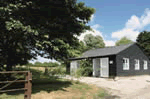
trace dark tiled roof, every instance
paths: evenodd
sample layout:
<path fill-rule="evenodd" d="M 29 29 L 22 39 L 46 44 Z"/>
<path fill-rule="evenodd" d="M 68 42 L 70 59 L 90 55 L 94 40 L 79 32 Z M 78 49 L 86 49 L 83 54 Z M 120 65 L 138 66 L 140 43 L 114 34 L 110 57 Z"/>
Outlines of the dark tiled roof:
<path fill-rule="evenodd" d="M 132 43 L 130 44 L 123 45 L 117 46 L 115 46 L 103 48 L 94 49 L 84 52 L 81 57 L 75 58 L 71 58 L 74 59 L 79 59 L 91 57 L 105 56 L 110 55 L 115 55 L 129 47 L 134 44 L 136 43 Z"/>

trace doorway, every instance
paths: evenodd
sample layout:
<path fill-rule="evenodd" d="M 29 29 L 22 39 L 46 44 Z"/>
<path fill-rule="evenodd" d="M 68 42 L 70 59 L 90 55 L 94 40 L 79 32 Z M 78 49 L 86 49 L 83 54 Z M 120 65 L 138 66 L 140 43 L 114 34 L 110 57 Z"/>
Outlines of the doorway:
<path fill-rule="evenodd" d="M 106 58 L 100 58 L 100 77 L 109 77 L 109 61 L 108 57 Z"/>

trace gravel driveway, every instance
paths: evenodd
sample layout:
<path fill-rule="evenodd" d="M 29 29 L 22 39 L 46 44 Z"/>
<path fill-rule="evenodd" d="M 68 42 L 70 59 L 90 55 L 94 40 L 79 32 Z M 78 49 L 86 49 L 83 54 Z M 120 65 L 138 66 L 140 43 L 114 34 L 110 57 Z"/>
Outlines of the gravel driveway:
<path fill-rule="evenodd" d="M 111 79 L 103 78 L 85 77 L 81 77 L 79 80 L 81 82 L 85 82 L 83 83 L 98 85 L 96 86 L 104 88 L 109 91 L 108 92 L 112 94 L 113 99 L 150 99 L 150 75 L 146 75 L 142 76 L 126 77 L 120 77 L 115 80 Z M 64 77 L 64 78 L 68 79 L 72 79 L 72 77 L 68 76 Z M 77 80 L 76 78 L 73 78 L 73 80 Z M 110 99 L 110 97 L 107 98 Z"/>

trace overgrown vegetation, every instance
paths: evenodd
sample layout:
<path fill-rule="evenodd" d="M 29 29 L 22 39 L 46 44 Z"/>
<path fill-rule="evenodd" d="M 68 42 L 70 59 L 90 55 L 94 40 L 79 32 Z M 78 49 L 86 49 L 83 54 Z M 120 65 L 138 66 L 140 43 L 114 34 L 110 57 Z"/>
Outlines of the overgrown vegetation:
<path fill-rule="evenodd" d="M 92 64 L 92 60 L 90 59 L 84 59 L 86 60 L 81 60 L 80 62 L 80 66 L 74 74 L 76 78 L 77 77 L 78 78 L 82 76 L 92 76 L 93 69 Z"/>
<path fill-rule="evenodd" d="M 83 76 L 92 76 L 93 68 L 92 63 L 92 59 L 84 59 L 86 60 L 81 60 L 80 65 L 80 66 L 82 73 Z"/>
<path fill-rule="evenodd" d="M 62 76 L 66 74 L 66 68 L 62 67 L 63 66 L 59 66 L 54 68 L 49 68 L 48 74 L 49 73 L 51 75 L 61 75 Z"/>

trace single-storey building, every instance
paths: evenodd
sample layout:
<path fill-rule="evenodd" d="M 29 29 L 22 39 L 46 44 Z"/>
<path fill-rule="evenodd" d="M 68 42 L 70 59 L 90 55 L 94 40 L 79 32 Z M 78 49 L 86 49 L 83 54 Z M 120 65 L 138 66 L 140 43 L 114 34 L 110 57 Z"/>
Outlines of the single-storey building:
<path fill-rule="evenodd" d="M 150 74 L 150 61 L 149 59 L 144 53 L 141 49 L 136 43 L 131 43 L 133 44 L 129 44 L 117 46 L 103 48 L 93 49 L 85 52 L 81 57 L 75 58 L 70 58 L 71 61 L 70 66 L 70 72 L 76 71 L 79 67 L 79 60 L 83 59 L 90 58 L 93 60 L 93 76 L 98 77 L 111 77 L 122 76 L 139 75 L 146 74 Z"/>

